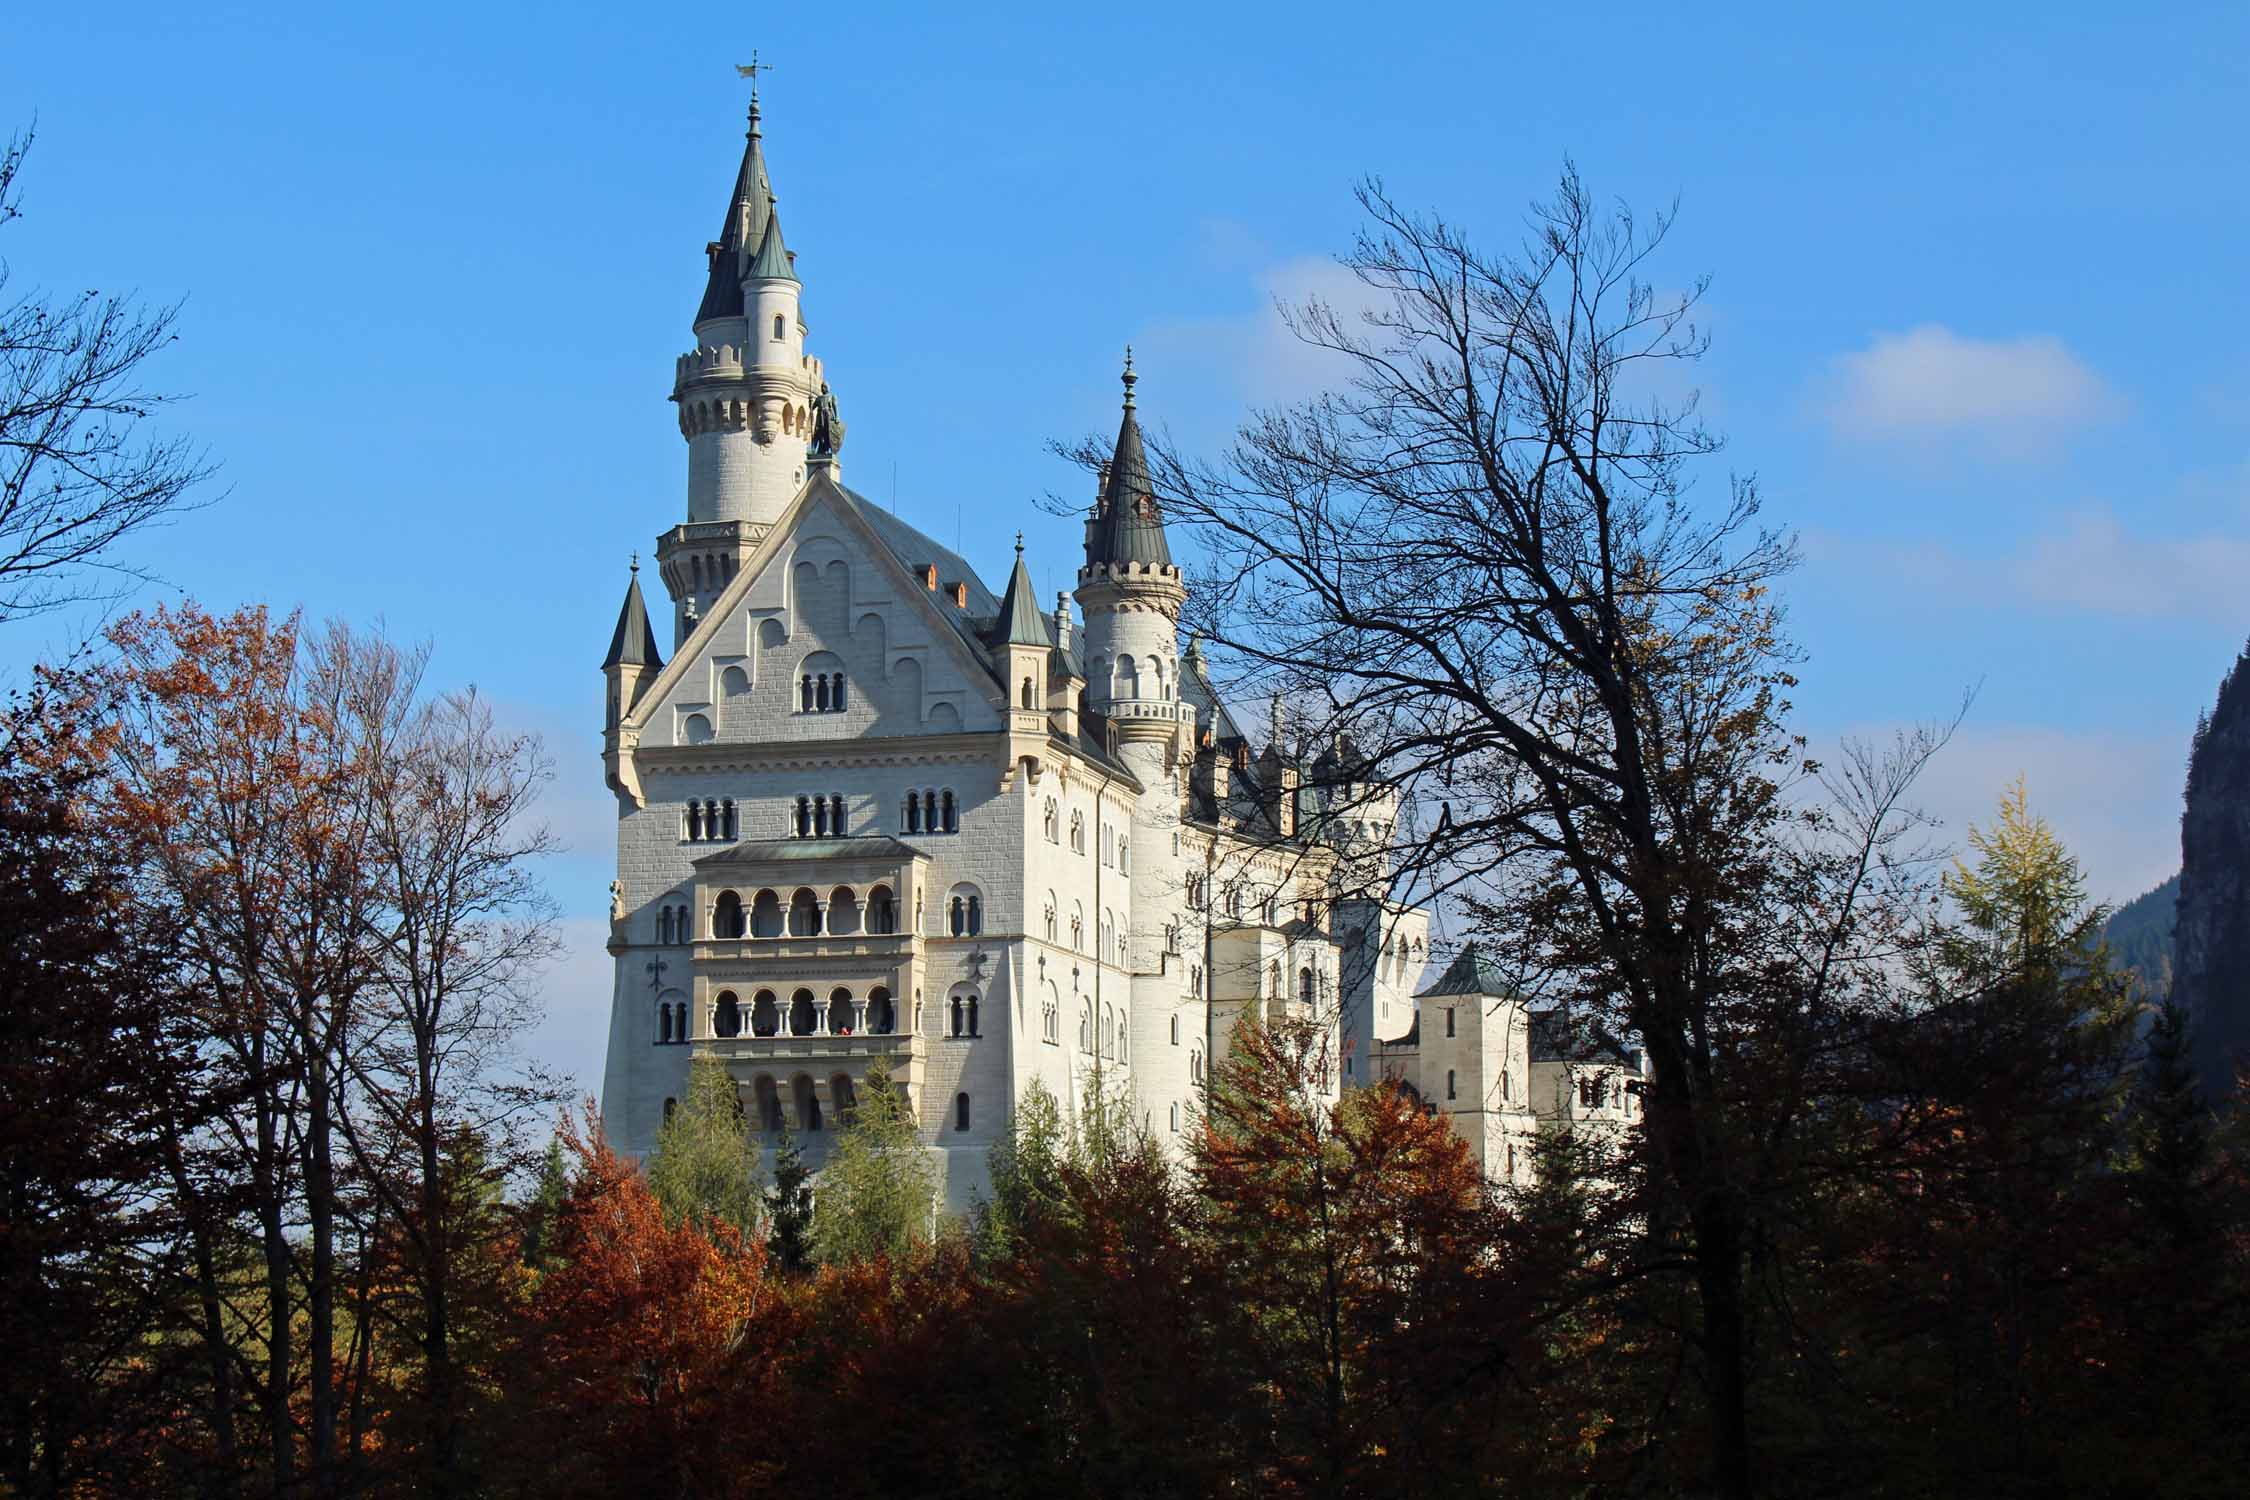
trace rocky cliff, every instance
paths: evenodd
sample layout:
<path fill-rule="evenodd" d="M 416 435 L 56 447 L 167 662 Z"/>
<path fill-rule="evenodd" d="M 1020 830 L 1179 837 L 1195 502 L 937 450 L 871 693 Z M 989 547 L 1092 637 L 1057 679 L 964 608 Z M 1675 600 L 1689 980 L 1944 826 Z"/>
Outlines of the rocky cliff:
<path fill-rule="evenodd" d="M 2208 1096 L 2217 1100 L 2232 1094 L 2236 1063 L 2250 1059 L 2250 664 L 2248 649 L 2223 680 L 2215 706 L 2199 724 L 2191 748 L 2182 822 L 2182 860 L 2173 944 L 2173 996 L 2187 1008 L 2194 1030 L 2194 1062 Z"/>

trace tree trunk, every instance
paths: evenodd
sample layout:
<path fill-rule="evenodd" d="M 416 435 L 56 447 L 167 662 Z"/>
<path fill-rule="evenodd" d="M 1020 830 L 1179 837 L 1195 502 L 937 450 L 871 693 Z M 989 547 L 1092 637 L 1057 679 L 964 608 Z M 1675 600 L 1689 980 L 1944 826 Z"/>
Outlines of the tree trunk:
<path fill-rule="evenodd" d="M 311 1236 L 311 1272 L 308 1289 L 310 1387 L 309 1440 L 312 1492 L 323 1500 L 334 1493 L 336 1410 L 334 1382 L 334 1192 L 330 1134 L 331 1085 L 322 1051 L 308 1044 L 305 1184 Z"/>

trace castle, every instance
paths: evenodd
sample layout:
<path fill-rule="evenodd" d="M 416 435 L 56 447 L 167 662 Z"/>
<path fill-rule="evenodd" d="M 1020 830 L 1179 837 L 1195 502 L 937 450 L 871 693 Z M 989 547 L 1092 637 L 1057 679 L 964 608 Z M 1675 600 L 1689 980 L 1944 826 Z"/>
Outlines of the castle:
<path fill-rule="evenodd" d="M 670 660 L 659 647 L 635 566 L 605 660 L 604 768 L 619 809 L 609 948 L 616 969 L 601 1113 L 619 1148 L 645 1154 L 699 1054 L 724 1060 L 762 1141 L 792 1131 L 816 1166 L 877 1058 L 903 1092 L 940 1167 L 946 1208 L 968 1207 L 1016 1102 L 1036 1081 L 1071 1111 L 1097 1091 L 1123 1099 L 1161 1142 L 1184 1143 L 1207 1075 L 1247 1007 L 1331 1028 L 1336 1090 L 1394 1076 L 1454 1118 L 1489 1174 L 1521 1180 L 1538 1120 L 1551 1114 L 1623 1121 L 1638 1069 L 1624 1053 L 1547 1037 L 1470 949 L 1438 981 L 1418 1023 L 1414 987 L 1429 958 L 1429 915 L 1385 893 L 1398 797 L 1364 776 L 1349 743 L 1292 744 L 1280 709 L 1256 753 L 1177 624 L 1187 593 L 1148 474 L 1127 358 L 1120 431 L 1088 519 L 1076 591 L 1043 610 L 1021 553 L 997 598 L 962 558 L 844 485 L 840 410 L 820 360 L 806 352 L 799 272 L 775 209 L 754 93 L 745 148 L 672 392 L 688 454 L 688 514 L 656 540 L 656 570 L 670 605 Z"/>

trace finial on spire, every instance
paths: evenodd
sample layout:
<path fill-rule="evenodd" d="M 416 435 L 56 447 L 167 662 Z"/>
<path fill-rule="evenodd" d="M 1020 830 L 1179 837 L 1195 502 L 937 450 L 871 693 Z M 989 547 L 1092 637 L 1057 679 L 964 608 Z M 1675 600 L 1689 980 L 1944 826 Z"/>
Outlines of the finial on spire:
<path fill-rule="evenodd" d="M 1024 551 L 1024 536 L 1020 528 L 1015 534 L 1015 553 L 1020 558 Z"/>
<path fill-rule="evenodd" d="M 750 134 L 757 134 L 760 117 L 757 78 L 760 73 L 773 71 L 774 65 L 760 63 L 757 52 L 754 48 L 751 63 L 746 65 L 736 64 L 738 76 L 749 79 L 751 84 L 751 96 L 749 108 Z"/>
<path fill-rule="evenodd" d="M 1124 390 L 1124 406 L 1130 410 L 1135 404 L 1133 388 L 1137 381 L 1137 376 L 1134 371 L 1132 352 L 1130 344 L 1125 347 L 1125 355 L 1122 379 Z"/>
<path fill-rule="evenodd" d="M 638 556 L 637 549 L 631 553 L 630 562 L 630 572 L 637 577 L 638 569 Z"/>

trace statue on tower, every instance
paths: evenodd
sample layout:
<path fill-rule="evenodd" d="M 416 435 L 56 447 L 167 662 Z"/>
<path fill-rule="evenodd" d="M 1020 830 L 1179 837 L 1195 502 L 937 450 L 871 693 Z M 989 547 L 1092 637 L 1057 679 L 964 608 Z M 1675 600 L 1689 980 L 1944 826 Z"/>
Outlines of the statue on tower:
<path fill-rule="evenodd" d="M 811 452 L 814 456 L 831 458 L 837 455 L 844 439 L 846 428 L 839 414 L 837 401 L 831 389 L 824 380 L 814 406 Z"/>

